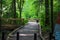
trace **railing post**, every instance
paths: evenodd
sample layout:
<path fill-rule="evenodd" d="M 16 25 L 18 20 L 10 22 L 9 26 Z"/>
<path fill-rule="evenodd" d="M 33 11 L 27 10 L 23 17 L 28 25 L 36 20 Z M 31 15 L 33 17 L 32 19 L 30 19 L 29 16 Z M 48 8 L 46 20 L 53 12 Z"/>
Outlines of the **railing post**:
<path fill-rule="evenodd" d="M 49 33 L 49 40 L 51 40 L 52 35 L 51 37 L 51 35 L 53 34 Z"/>
<path fill-rule="evenodd" d="M 37 40 L 37 35 L 38 34 L 34 33 L 34 40 Z"/>
<path fill-rule="evenodd" d="M 17 32 L 17 35 L 16 40 L 19 40 L 19 32 Z"/>
<path fill-rule="evenodd" d="M 49 33 L 49 40 L 50 40 L 54 39 L 55 40 L 55 37 L 54 37 L 52 33 Z"/>
<path fill-rule="evenodd" d="M 2 40 L 5 40 L 5 34 L 6 33 L 2 32 Z"/>

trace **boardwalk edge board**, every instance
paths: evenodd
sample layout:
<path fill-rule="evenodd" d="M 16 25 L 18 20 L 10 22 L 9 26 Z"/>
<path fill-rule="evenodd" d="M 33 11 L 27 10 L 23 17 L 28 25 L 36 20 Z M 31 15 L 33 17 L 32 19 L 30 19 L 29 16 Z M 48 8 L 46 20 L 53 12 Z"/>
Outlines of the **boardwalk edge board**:
<path fill-rule="evenodd" d="M 25 26 L 20 26 L 22 27 L 19 27 L 11 32 L 12 33 L 9 33 L 6 40 L 8 40 L 8 39 L 11 34 L 19 29 L 23 28 Z"/>
<path fill-rule="evenodd" d="M 26 24 L 22 26 L 17 28 L 10 33 L 8 35 L 6 40 L 8 40 L 9 36 L 10 35 L 14 32 L 18 30 L 19 29 L 23 28 L 24 26 L 28 24 L 27 22 Z"/>

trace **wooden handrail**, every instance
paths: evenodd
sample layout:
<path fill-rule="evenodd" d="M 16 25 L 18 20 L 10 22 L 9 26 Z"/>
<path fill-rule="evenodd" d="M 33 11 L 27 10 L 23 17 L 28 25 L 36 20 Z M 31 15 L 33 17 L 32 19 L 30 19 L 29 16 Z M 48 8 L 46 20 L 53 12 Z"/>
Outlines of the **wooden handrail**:
<path fill-rule="evenodd" d="M 15 20 L 22 20 L 23 21 L 25 19 L 15 18 L 1 18 L 2 22 L 4 20 L 13 20 L 11 22 Z M 21 26 L 18 24 L 10 24 L 7 22 L 9 24 L 3 24 L 0 26 Z"/>
<path fill-rule="evenodd" d="M 19 26 L 21 25 L 17 25 L 7 24 L 3 25 L 3 24 L 0 26 Z"/>
<path fill-rule="evenodd" d="M 1 18 L 1 20 L 22 20 L 24 19 L 16 18 Z"/>

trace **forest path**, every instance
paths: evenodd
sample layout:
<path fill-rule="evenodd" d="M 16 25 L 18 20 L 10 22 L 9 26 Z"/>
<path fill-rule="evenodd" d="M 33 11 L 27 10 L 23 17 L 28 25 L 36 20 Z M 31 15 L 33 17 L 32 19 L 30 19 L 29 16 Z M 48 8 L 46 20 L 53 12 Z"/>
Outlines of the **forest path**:
<path fill-rule="evenodd" d="M 37 35 L 37 40 L 41 40 L 40 39 L 38 35 L 39 34 L 38 31 L 39 30 L 38 23 L 36 22 L 27 22 L 29 23 L 22 28 L 17 30 L 10 35 L 9 36 L 7 39 L 8 40 L 16 40 L 16 33 L 19 32 L 19 40 L 34 40 L 34 33 L 38 34 Z"/>

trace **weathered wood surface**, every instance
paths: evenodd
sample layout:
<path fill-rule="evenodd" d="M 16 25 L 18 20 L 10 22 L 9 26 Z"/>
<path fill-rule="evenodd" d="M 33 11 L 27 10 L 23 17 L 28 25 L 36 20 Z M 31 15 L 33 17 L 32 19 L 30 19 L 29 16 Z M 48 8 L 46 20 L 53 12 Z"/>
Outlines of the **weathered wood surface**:
<path fill-rule="evenodd" d="M 19 32 L 19 40 L 34 40 L 34 33 L 37 33 L 37 40 L 40 40 L 40 37 L 38 37 L 39 33 L 38 32 L 39 26 L 38 28 L 38 23 L 34 22 L 28 22 L 28 24 L 23 27 L 24 28 L 19 29 L 14 32 L 13 32 L 8 36 L 7 40 L 16 40 L 16 33 Z"/>

